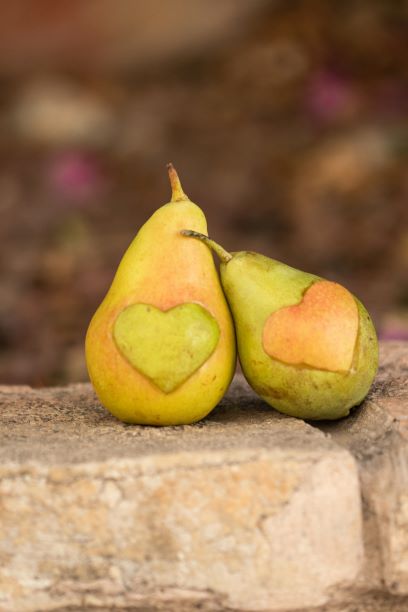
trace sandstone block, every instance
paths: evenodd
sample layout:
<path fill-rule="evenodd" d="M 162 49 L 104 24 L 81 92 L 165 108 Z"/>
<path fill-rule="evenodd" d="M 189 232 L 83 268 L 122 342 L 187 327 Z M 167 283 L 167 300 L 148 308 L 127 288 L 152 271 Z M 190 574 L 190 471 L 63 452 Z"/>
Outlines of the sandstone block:
<path fill-rule="evenodd" d="M 100 407 L 89 384 L 35 390 L 28 387 L 1 387 L 0 397 L 0 611 L 123 609 L 151 611 L 159 610 L 260 611 L 326 610 L 393 611 L 408 609 L 408 557 L 407 444 L 403 427 L 407 396 L 408 346 L 402 345 L 383 346 L 381 371 L 369 397 L 349 418 L 333 423 L 310 424 L 276 413 L 254 395 L 240 376 L 236 377 L 229 393 L 213 414 L 197 425 L 166 428 L 139 427 L 122 424 Z"/>

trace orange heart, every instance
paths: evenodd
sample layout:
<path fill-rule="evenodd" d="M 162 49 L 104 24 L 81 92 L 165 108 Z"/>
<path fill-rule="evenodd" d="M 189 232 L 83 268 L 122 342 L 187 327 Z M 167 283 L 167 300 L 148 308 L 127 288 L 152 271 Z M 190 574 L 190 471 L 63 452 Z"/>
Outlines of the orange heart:
<path fill-rule="evenodd" d="M 266 321 L 263 332 L 263 346 L 266 353 L 271 357 L 292 365 L 304 365 L 315 368 L 333 371 L 350 371 L 358 331 L 359 317 L 356 301 L 350 292 L 339 284 L 328 281 L 318 281 L 308 288 L 299 304 L 283 308 L 271 314 Z"/>

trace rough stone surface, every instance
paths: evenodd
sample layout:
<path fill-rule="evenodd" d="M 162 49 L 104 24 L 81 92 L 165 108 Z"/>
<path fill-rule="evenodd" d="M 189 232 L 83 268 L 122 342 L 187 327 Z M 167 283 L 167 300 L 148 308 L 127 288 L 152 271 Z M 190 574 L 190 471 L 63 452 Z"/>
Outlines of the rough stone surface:
<path fill-rule="evenodd" d="M 126 425 L 117 421 L 100 407 L 89 385 L 37 390 L 26 387 L 0 387 L 0 611 L 66 610 L 211 611 L 265 611 L 401 612 L 408 609 L 408 344 L 383 344 L 380 373 L 367 400 L 347 418 L 337 422 L 307 423 L 276 413 L 252 393 L 239 375 L 227 396 L 210 417 L 195 425 L 156 429 Z"/>

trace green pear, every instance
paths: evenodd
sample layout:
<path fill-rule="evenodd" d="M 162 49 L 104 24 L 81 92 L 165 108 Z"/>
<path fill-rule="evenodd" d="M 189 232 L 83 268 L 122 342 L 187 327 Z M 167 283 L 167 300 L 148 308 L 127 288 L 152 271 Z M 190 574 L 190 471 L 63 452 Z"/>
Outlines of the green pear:
<path fill-rule="evenodd" d="M 115 416 L 128 423 L 159 425 L 188 424 L 203 418 L 214 408 L 226 391 L 234 373 L 236 361 L 235 335 L 231 315 L 222 290 L 212 255 L 204 244 L 194 241 L 186 241 L 180 234 L 180 230 L 188 224 L 201 233 L 207 231 L 206 219 L 201 209 L 184 194 L 175 170 L 170 163 L 168 167 L 172 190 L 172 200 L 157 210 L 141 228 L 121 260 L 109 291 L 93 317 L 87 332 L 85 348 L 89 375 L 99 400 Z"/>
<path fill-rule="evenodd" d="M 220 272 L 222 285 L 232 312 L 237 336 L 239 358 L 245 377 L 254 390 L 275 409 L 292 416 L 307 419 L 336 419 L 347 415 L 352 407 L 361 403 L 369 390 L 378 368 L 378 343 L 374 326 L 368 313 L 360 301 L 341 285 L 301 271 L 256 253 L 246 251 L 229 253 L 206 236 L 193 231 L 183 230 L 182 235 L 200 239 L 218 254 L 221 260 Z"/>

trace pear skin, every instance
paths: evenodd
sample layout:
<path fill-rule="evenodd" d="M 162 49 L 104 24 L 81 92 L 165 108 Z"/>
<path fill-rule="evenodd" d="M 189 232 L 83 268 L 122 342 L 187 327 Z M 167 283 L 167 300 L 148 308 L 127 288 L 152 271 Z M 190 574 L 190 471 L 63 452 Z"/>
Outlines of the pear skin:
<path fill-rule="evenodd" d="M 237 337 L 239 359 L 246 379 L 256 392 L 269 404 L 282 413 L 306 419 L 336 419 L 347 415 L 352 407 L 361 403 L 369 390 L 378 368 L 378 343 L 374 326 L 368 313 L 360 301 L 342 286 L 296 269 L 256 253 L 248 252 L 228 253 L 207 237 L 186 231 L 185 235 L 200 238 L 218 253 L 221 259 L 220 273 L 222 285 L 233 315 Z"/>
<path fill-rule="evenodd" d="M 201 209 L 184 194 L 174 168 L 169 164 L 169 175 L 172 187 L 172 200 L 157 210 L 140 229 L 121 260 L 109 291 L 91 320 L 86 336 L 85 349 L 89 375 L 99 400 L 116 417 L 128 423 L 159 425 L 188 424 L 202 419 L 214 408 L 225 393 L 230 383 L 235 369 L 236 359 L 235 335 L 231 315 L 222 290 L 212 255 L 206 246 L 196 241 L 187 241 L 179 234 L 182 227 L 190 226 L 200 232 L 207 232 L 206 219 Z"/>

